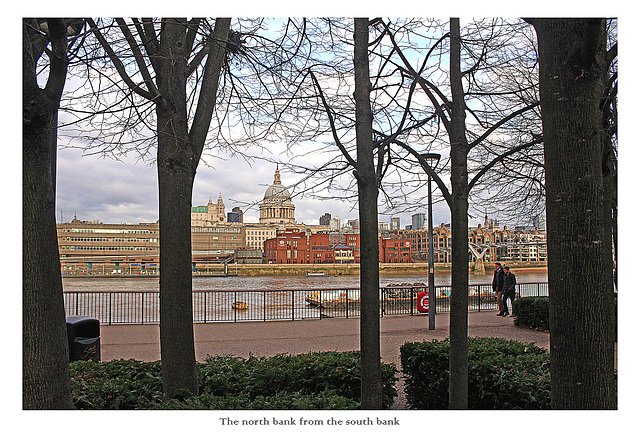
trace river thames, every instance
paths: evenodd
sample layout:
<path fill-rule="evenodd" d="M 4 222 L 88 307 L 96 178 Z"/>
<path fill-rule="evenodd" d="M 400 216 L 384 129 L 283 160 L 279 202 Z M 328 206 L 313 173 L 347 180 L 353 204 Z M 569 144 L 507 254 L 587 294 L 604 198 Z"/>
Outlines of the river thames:
<path fill-rule="evenodd" d="M 196 277 L 192 278 L 194 322 L 291 320 L 330 317 L 359 317 L 360 303 L 359 276 L 354 275 L 308 277 L 304 276 L 271 276 L 257 277 Z M 63 279 L 66 315 L 79 315 L 97 318 L 102 324 L 129 323 L 158 323 L 159 319 L 159 277 L 80 277 Z M 417 297 L 428 281 L 427 274 L 412 274 L 403 276 L 384 276 L 380 277 L 381 315 L 412 315 L 417 312 Z M 495 308 L 495 298 L 491 290 L 492 272 L 484 275 L 470 274 L 469 310 L 489 310 Z M 546 293 L 547 269 L 524 269 L 515 271 L 518 280 L 520 296 L 542 295 L 541 290 Z M 436 308 L 437 312 L 445 312 L 449 310 L 450 273 L 436 273 L 435 280 L 437 293 Z M 404 284 L 405 288 L 397 289 L 398 284 Z M 393 283 L 396 288 L 384 288 Z"/>
<path fill-rule="evenodd" d="M 309 289 L 348 288 L 357 288 L 359 284 L 359 276 L 334 276 L 310 277 L 304 276 L 273 276 L 251 277 L 193 277 L 192 282 L 193 291 L 209 291 L 213 290 L 234 291 L 277 290 Z M 113 278 L 89 277 L 91 278 L 63 278 L 64 291 L 158 291 L 158 278 L 121 277 Z M 514 270 L 518 283 L 547 282 L 547 269 L 524 269 Z M 404 276 L 380 276 L 380 285 L 407 283 L 411 284 L 418 283 L 428 284 L 428 274 L 412 274 Z M 491 284 L 493 273 L 483 275 L 469 274 L 469 281 L 470 285 Z M 451 277 L 449 273 L 435 273 L 435 286 L 447 286 L 451 284 Z"/>

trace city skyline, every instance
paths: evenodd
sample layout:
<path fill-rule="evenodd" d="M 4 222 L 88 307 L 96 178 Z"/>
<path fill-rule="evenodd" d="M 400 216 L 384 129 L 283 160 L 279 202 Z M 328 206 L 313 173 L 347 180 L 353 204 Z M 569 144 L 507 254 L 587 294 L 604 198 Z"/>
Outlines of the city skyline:
<path fill-rule="evenodd" d="M 91 156 L 82 156 L 82 151 L 77 149 L 59 149 L 58 154 L 56 216 L 56 222 L 69 221 L 77 214 L 77 219 L 89 221 L 99 220 L 104 223 L 129 223 L 154 222 L 158 220 L 157 170 L 155 166 L 147 162 L 137 161 L 131 157 L 122 157 L 119 161 Z M 259 204 L 262 200 L 266 189 L 272 183 L 276 164 L 268 161 L 256 160 L 250 165 L 243 160 L 232 157 L 222 160 L 212 160 L 206 158 L 199 166 L 194 184 L 192 206 L 206 205 L 211 197 L 215 201 L 221 193 L 226 207 L 229 211 L 238 205 L 243 211 L 245 223 L 257 223 L 259 219 Z M 329 213 L 333 217 L 338 216 L 343 224 L 358 217 L 357 205 L 338 200 L 320 200 L 296 195 L 295 189 L 291 189 L 292 200 L 296 207 L 295 218 L 298 223 L 317 224 L 322 214 Z M 399 217 L 401 228 L 411 224 L 411 216 L 416 213 L 426 213 L 426 202 L 423 209 L 392 215 L 379 213 L 379 221 L 389 223 L 392 217 Z M 434 225 L 450 222 L 450 213 L 445 203 L 434 205 Z M 288 187 L 298 180 L 280 166 L 283 184 Z M 471 227 L 483 222 L 484 215 L 469 221 Z"/>

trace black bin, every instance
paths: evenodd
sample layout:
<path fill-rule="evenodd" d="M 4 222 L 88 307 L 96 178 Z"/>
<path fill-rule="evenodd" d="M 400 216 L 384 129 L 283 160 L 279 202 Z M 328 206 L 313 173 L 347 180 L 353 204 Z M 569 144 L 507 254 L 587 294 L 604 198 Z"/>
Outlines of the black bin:
<path fill-rule="evenodd" d="M 85 316 L 67 316 L 66 320 L 70 361 L 87 361 L 100 362 L 100 324 L 98 319 Z"/>

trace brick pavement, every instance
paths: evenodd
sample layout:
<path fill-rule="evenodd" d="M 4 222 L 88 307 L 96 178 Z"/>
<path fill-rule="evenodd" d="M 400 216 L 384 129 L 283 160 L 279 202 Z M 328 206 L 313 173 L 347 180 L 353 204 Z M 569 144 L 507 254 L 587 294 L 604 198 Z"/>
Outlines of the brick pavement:
<path fill-rule="evenodd" d="M 194 324 L 196 356 L 198 361 L 204 361 L 208 355 L 230 355 L 247 357 L 251 354 L 258 356 L 271 356 L 284 353 L 295 354 L 322 351 L 343 351 L 359 349 L 359 318 L 327 318 L 319 320 L 312 319 L 287 321 Z M 101 361 L 131 358 L 144 361 L 160 360 L 159 324 L 141 325 L 101 325 Z M 384 362 L 399 364 L 399 347 L 406 342 L 447 338 L 449 334 L 449 314 L 438 314 L 436 318 L 436 330 L 428 330 L 428 317 L 424 315 L 388 317 L 381 318 L 381 355 Z M 549 350 L 549 336 L 547 332 L 529 330 L 515 326 L 512 318 L 497 317 L 495 311 L 469 312 L 469 336 L 488 337 L 498 337 L 526 342 L 531 342 Z"/>
<path fill-rule="evenodd" d="M 299 354 L 311 352 L 359 350 L 359 318 L 327 318 L 289 321 L 194 324 L 196 359 L 201 362 L 211 355 L 232 355 L 246 358 L 251 354 L 258 356 L 273 356 L 279 354 Z M 117 359 L 134 359 L 144 361 L 160 360 L 159 324 L 141 325 L 102 325 L 101 330 L 101 361 Z M 449 336 L 449 314 L 438 314 L 436 318 L 436 330 L 428 330 L 428 315 L 381 317 L 381 357 L 384 362 L 393 363 L 400 369 L 400 348 L 403 343 L 436 339 L 440 340 Z M 498 337 L 532 343 L 549 350 L 549 336 L 547 332 L 530 330 L 514 326 L 513 318 L 496 317 L 496 311 L 469 312 L 469 337 Z M 398 381 L 398 395 L 391 409 L 398 410 L 406 408 L 403 383 Z"/>

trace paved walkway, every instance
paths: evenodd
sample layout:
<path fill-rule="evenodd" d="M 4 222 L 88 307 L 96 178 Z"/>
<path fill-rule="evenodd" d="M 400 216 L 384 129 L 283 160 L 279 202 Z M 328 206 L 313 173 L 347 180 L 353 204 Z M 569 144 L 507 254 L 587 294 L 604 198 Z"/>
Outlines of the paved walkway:
<path fill-rule="evenodd" d="M 359 318 L 330 318 L 315 320 L 194 324 L 196 359 L 202 363 L 208 355 L 232 355 L 246 358 L 251 354 L 258 356 L 273 356 L 279 354 L 299 354 L 311 352 L 359 350 Z M 143 361 L 160 360 L 159 324 L 145 325 L 102 325 L 101 330 L 101 361 L 130 358 Z M 393 363 L 400 369 L 400 346 L 406 342 L 411 342 L 436 339 L 440 340 L 449 336 L 449 314 L 438 314 L 436 318 L 436 330 L 428 330 L 428 315 L 387 317 L 381 318 L 381 357 L 384 362 Z M 513 318 L 496 317 L 496 311 L 469 312 L 469 337 L 497 337 L 535 344 L 549 350 L 549 336 L 547 332 L 529 330 L 515 326 Z M 391 409 L 398 410 L 406 408 L 406 399 L 401 381 L 397 384 L 398 395 Z"/>
<path fill-rule="evenodd" d="M 258 356 L 271 356 L 284 353 L 295 354 L 323 351 L 346 351 L 359 349 L 359 318 L 330 318 L 315 320 L 194 324 L 196 359 L 203 362 L 208 355 L 233 355 L 247 358 L 250 354 Z M 143 325 L 101 325 L 101 361 L 131 358 L 144 361 L 160 360 L 159 324 Z M 381 355 L 384 362 L 400 365 L 399 350 L 402 343 L 445 338 L 449 336 L 449 314 L 439 314 L 436 318 L 436 330 L 428 330 L 428 319 L 427 315 L 387 317 L 381 318 Z M 498 337 L 533 343 L 549 350 L 549 336 L 547 332 L 529 330 L 515 326 L 512 318 L 497 317 L 495 311 L 469 312 L 469 337 Z"/>

